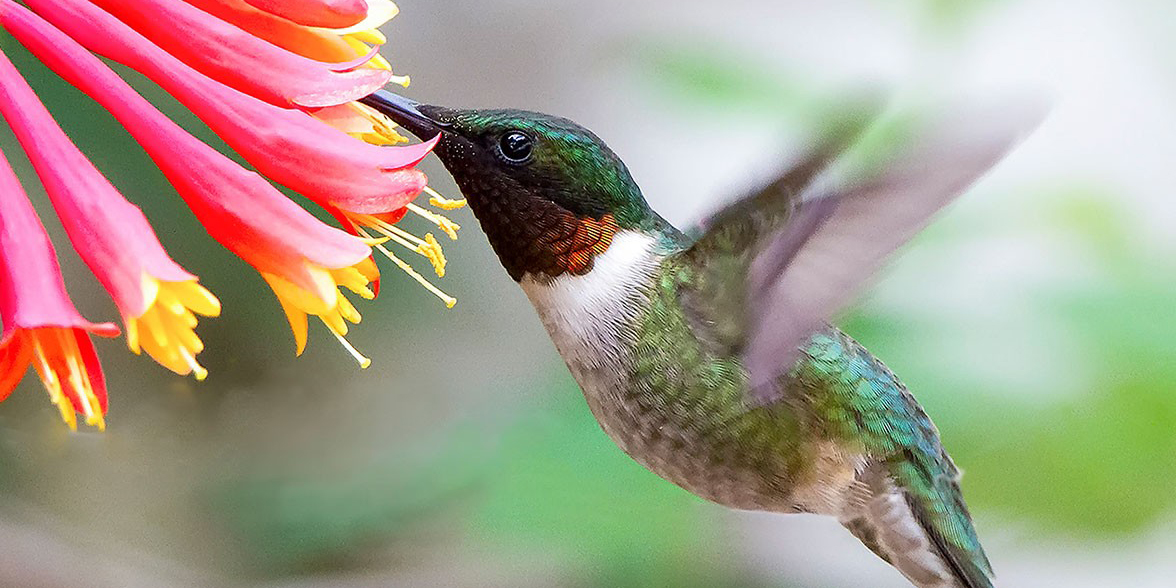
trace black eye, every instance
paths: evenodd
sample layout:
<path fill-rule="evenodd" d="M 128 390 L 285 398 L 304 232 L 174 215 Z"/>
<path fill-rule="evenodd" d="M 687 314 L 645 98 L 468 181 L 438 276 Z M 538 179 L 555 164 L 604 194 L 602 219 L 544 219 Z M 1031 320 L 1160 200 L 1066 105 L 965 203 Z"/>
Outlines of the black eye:
<path fill-rule="evenodd" d="M 533 150 L 533 141 L 528 135 L 520 131 L 511 131 L 502 136 L 499 144 L 499 148 L 504 158 L 513 163 L 520 163 L 526 161 L 530 156 Z"/>

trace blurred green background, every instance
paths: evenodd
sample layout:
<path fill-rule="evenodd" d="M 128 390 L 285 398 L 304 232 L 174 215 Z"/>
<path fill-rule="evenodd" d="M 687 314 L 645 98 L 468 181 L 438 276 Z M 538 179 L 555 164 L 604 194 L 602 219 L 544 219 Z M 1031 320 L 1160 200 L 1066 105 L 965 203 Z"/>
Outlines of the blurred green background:
<path fill-rule="evenodd" d="M 461 106 L 512 106 L 567 115 L 597 131 L 626 160 L 654 207 L 682 226 L 754 184 L 821 126 L 833 103 L 864 89 L 895 88 L 900 102 L 925 105 L 950 96 L 982 99 L 1028 90 L 1053 96 L 1055 108 L 1039 132 L 904 251 L 842 323 L 902 376 L 931 414 L 965 476 L 964 488 L 1002 587 L 1170 586 L 1176 570 L 1176 208 L 1176 6 L 1160 0 L 827 0 L 644 1 L 402 0 L 385 55 L 415 82 L 407 94 L 422 101 Z M 349 339 L 376 362 L 362 372 L 321 328 L 299 360 L 280 309 L 259 276 L 208 239 L 146 156 L 110 117 L 3 37 L 1 43 L 77 143 L 128 197 L 144 208 L 170 252 L 223 300 L 224 315 L 201 323 L 210 378 L 200 385 L 127 353 L 122 341 L 98 341 L 112 397 L 108 432 L 68 434 L 32 376 L 0 409 L 0 585 L 123 587 L 599 586 L 902 587 L 906 582 L 829 519 L 731 512 L 696 499 L 632 463 L 601 433 L 524 297 L 499 267 L 468 210 L 452 213 L 464 237 L 447 248 L 451 273 L 439 283 L 461 301 L 452 311 L 388 266 L 379 301 L 360 307 L 365 319 Z M 114 308 L 69 248 L 60 227 L 43 206 L 75 301 L 91 319 L 114 320 Z M 129 73 L 138 88 L 188 128 L 217 146 L 217 139 L 150 84 Z M 46 199 L 6 127 L 0 143 L 40 206 Z M 451 180 L 432 159 L 424 165 L 439 191 L 457 196 Z"/>

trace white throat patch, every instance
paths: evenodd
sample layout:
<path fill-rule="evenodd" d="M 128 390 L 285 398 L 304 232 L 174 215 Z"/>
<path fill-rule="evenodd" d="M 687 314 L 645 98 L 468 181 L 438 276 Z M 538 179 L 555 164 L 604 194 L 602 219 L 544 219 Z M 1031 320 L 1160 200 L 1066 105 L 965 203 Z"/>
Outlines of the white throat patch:
<path fill-rule="evenodd" d="M 584 275 L 562 275 L 553 279 L 536 279 L 528 274 L 519 283 L 534 306 L 557 347 L 572 368 L 595 368 L 608 359 L 615 359 L 624 334 L 623 328 L 632 322 L 643 307 L 645 286 L 653 276 L 660 258 L 654 251 L 655 238 L 635 231 L 624 230 L 616 234 L 607 250 L 595 258 L 592 270 Z"/>

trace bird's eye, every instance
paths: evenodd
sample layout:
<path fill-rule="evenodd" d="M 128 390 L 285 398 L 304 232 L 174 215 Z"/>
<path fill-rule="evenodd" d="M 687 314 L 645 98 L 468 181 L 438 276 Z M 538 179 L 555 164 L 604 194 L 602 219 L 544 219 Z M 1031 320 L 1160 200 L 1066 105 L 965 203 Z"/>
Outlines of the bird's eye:
<path fill-rule="evenodd" d="M 502 136 L 499 145 L 499 149 L 504 158 L 513 163 L 520 163 L 524 162 L 531 156 L 533 149 L 533 141 L 530 136 L 520 131 L 511 131 Z"/>

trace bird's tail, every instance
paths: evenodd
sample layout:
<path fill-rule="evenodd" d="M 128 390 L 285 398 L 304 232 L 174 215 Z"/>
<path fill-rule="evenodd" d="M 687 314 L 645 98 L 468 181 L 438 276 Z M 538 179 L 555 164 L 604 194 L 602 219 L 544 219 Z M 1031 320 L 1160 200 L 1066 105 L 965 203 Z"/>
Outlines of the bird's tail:
<path fill-rule="evenodd" d="M 930 480 L 933 487 L 913 489 L 908 474 L 919 475 L 915 472 L 902 470 L 915 465 L 908 462 L 896 465 L 876 464 L 862 474 L 861 481 L 869 486 L 868 499 L 841 518 L 842 524 L 876 554 L 893 566 L 919 588 L 993 588 L 991 567 L 977 539 L 958 487 L 957 474 L 949 479 L 942 476 Z"/>

